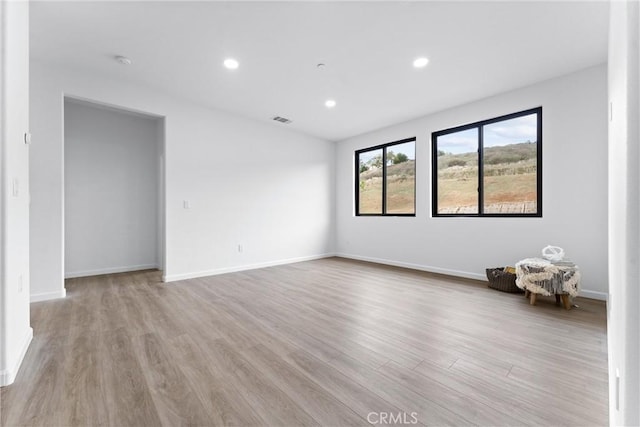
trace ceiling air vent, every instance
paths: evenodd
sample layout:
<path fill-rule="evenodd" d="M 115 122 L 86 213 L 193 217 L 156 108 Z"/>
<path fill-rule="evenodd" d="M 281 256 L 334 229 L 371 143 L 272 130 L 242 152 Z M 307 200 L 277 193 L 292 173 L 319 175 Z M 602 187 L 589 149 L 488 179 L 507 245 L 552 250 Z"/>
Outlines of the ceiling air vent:
<path fill-rule="evenodd" d="M 292 121 L 289 119 L 283 117 L 277 116 L 272 118 L 274 119 L 273 120 L 286 124 L 290 124 Z"/>

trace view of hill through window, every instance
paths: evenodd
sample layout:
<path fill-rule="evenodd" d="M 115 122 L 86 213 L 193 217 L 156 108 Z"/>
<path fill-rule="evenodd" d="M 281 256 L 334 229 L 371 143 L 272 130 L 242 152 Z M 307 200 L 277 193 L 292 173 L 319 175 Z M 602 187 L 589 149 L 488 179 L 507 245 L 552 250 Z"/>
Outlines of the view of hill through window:
<path fill-rule="evenodd" d="M 538 135 L 537 119 L 539 113 L 535 113 L 437 136 L 437 214 L 479 214 L 479 156 L 482 156 L 482 164 L 483 214 L 538 214 Z M 479 132 L 482 132 L 483 148 L 479 151 Z"/>
<path fill-rule="evenodd" d="M 358 158 L 359 171 L 358 172 L 359 214 L 386 214 L 391 215 L 415 213 L 415 140 L 398 144 L 389 145 L 382 148 L 359 153 Z M 385 213 L 383 211 L 383 185 L 386 185 Z M 386 167 L 386 183 L 383 183 L 383 171 Z M 383 164 L 383 153 L 386 149 L 386 164 Z"/>

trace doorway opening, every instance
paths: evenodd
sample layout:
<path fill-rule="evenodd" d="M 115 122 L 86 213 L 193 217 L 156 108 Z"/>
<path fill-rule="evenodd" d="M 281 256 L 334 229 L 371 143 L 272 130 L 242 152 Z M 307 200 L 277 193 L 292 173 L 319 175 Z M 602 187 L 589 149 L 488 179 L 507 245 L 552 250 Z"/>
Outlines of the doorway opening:
<path fill-rule="evenodd" d="M 64 105 L 64 264 L 65 278 L 72 278 L 150 269 L 165 270 L 165 193 L 164 184 L 165 168 L 164 161 L 165 121 L 163 117 L 65 96 Z"/>

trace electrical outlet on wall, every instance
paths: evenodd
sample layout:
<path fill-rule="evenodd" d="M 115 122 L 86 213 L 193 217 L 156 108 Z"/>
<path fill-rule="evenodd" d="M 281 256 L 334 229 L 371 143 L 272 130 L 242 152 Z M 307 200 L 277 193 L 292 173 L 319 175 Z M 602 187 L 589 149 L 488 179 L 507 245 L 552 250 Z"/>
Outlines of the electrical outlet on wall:
<path fill-rule="evenodd" d="M 243 251 L 243 246 L 242 244 L 238 244 L 237 249 L 239 253 L 242 253 Z"/>
<path fill-rule="evenodd" d="M 18 292 L 21 293 L 23 292 L 23 276 L 21 273 L 18 277 Z"/>

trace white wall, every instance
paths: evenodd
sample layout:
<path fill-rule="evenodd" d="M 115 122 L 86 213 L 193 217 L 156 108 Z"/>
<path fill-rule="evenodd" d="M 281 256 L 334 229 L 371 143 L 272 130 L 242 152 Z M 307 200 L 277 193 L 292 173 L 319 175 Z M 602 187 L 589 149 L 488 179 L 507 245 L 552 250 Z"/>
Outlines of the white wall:
<path fill-rule="evenodd" d="M 158 224 L 159 174 L 161 146 L 158 123 L 161 119 L 66 99 L 64 104 L 65 224 L 65 277 L 76 277 L 153 268 L 158 268 Z"/>
<path fill-rule="evenodd" d="M 0 373 L 0 386 L 12 383 L 31 340 L 33 332 L 30 327 L 29 288 L 29 148 L 24 142 L 24 134 L 29 128 L 29 62 L 28 58 L 29 36 L 29 2 L 11 2 L 1 1 L 0 6 L 0 188 Z"/>
<path fill-rule="evenodd" d="M 35 267 L 32 272 L 32 300 L 64 296 L 63 279 L 63 94 L 165 117 L 166 207 L 166 264 L 164 272 L 168 281 L 322 256 L 333 252 L 334 170 L 335 144 L 290 131 L 284 125 L 258 122 L 200 106 L 164 95 L 158 91 L 76 70 L 32 61 L 31 86 L 34 143 L 31 150 L 32 208 L 31 262 Z M 183 200 L 190 200 L 191 209 L 183 209 Z M 243 252 L 238 251 L 238 244 L 243 245 Z"/>
<path fill-rule="evenodd" d="M 640 426 L 640 285 L 640 146 L 640 84 L 639 62 L 640 58 L 640 5 L 636 2 L 615 1 L 610 3 L 609 78 L 609 97 L 611 112 L 609 126 L 609 261 L 608 342 L 609 365 L 610 425 Z"/>
<path fill-rule="evenodd" d="M 570 75 L 506 93 L 349 139 L 337 144 L 336 224 L 337 252 L 342 256 L 373 261 L 486 280 L 484 268 L 511 265 L 523 258 L 540 255 L 540 249 L 549 244 L 563 247 L 569 257 L 582 268 L 584 295 L 605 299 L 607 290 L 607 151 L 606 66 L 602 65 Z M 543 105 L 543 218 L 431 218 L 431 132 L 531 108 Z M 417 217 L 355 217 L 354 212 L 354 150 L 416 136 Z"/>

